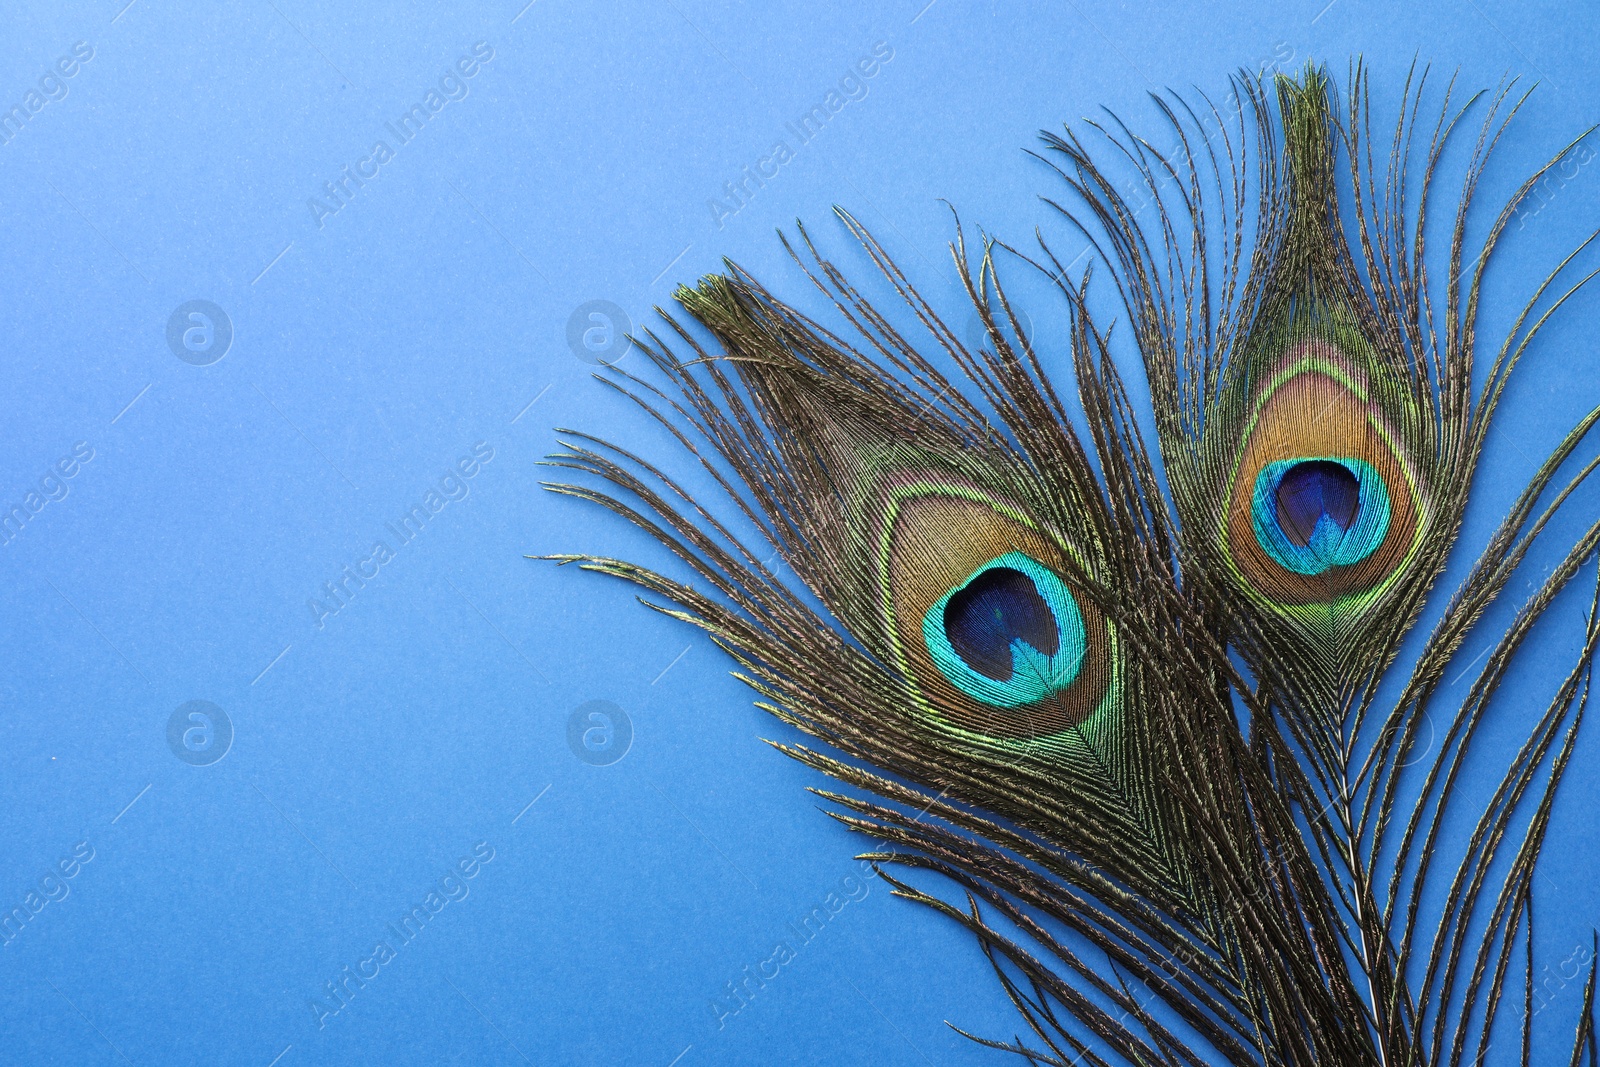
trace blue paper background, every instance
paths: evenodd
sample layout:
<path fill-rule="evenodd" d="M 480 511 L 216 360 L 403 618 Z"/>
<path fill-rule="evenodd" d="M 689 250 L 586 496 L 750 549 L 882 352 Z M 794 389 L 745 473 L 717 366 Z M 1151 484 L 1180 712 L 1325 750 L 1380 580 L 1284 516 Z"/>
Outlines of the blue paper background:
<path fill-rule="evenodd" d="M 790 735 L 757 710 L 709 641 L 637 607 L 628 588 L 522 556 L 585 549 L 660 562 L 644 537 L 597 510 L 540 491 L 556 425 L 580 427 L 654 455 L 671 455 L 666 435 L 595 381 L 566 343 L 567 318 L 587 300 L 612 300 L 637 322 L 726 254 L 815 308 L 772 233 L 800 216 L 841 264 L 868 278 L 828 207 L 844 203 L 879 234 L 931 300 L 957 308 L 949 212 L 1021 243 L 1049 216 L 1036 195 L 1059 189 L 1025 149 L 1038 131 L 1109 107 L 1152 128 L 1147 89 L 1199 86 L 1221 95 L 1230 69 L 1368 57 L 1380 105 L 1391 105 L 1414 55 L 1481 88 L 1510 73 L 1542 82 L 1485 185 L 1491 202 L 1600 117 L 1595 12 L 1570 5 L 1346 0 L 1234 5 L 1000 4 L 963 0 L 692 5 L 683 2 L 391 4 L 64 2 L 0 10 L 0 110 L 21 102 L 79 41 L 93 52 L 1 148 L 0 505 L 16 505 L 78 441 L 94 455 L 0 553 L 0 907 L 15 907 L 81 841 L 94 855 L 0 951 L 0 1062 L 98 1064 L 472 1064 L 999 1063 L 943 1023 L 1006 1039 L 1018 1024 L 966 935 L 872 884 L 741 1011 L 719 1021 L 710 1003 L 851 873 L 863 842 L 814 810 L 815 776 L 760 742 Z M 1476 549 L 1548 448 L 1600 396 L 1589 298 L 1552 326 L 1510 388 L 1463 538 Z M 1580 745 L 1539 884 L 1544 960 L 1566 960 L 1600 917 L 1594 874 L 1597 741 Z M 1598 214 L 1600 178 L 1584 165 L 1515 226 L 1486 309 L 1489 338 Z M 736 213 L 719 219 L 707 203 L 761 157 L 878 42 L 893 50 L 866 88 Z M 481 841 L 495 857 L 335 1015 L 308 1006 Z M 1580 590 L 1510 682 L 1499 729 L 1523 731 L 1575 648 Z M 568 747 L 568 716 L 589 700 L 613 701 L 632 720 L 632 750 L 611 767 L 588 766 Z M 220 763 L 188 766 L 167 745 L 168 717 L 191 699 L 223 707 L 236 734 Z M 165 339 L 175 307 L 211 300 L 232 320 L 232 347 L 209 367 L 180 361 Z M 385 130 L 480 41 L 494 53 L 409 144 Z M 482 441 L 494 455 L 403 548 L 385 532 Z M 381 538 L 395 555 L 320 624 L 309 603 Z M 394 155 L 333 214 L 307 206 L 381 139 Z M 1582 989 L 1554 981 L 1540 1031 L 1567 1031 Z M 1059 367 L 1059 307 L 1029 305 L 1047 354 Z M 1557 557 L 1552 543 L 1528 564 L 1530 580 Z"/>

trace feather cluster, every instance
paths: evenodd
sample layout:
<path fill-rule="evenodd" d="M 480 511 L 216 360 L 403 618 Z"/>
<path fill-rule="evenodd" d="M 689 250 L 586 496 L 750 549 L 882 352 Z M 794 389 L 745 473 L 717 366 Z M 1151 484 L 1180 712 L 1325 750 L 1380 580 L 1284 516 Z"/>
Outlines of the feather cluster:
<path fill-rule="evenodd" d="M 962 890 L 956 904 L 889 872 L 896 890 L 972 930 L 1026 1025 L 1026 1037 L 974 1039 L 1040 1064 L 1449 1065 L 1481 1062 L 1508 1006 L 1521 1014 L 1520 1062 L 1533 1063 L 1533 872 L 1588 698 L 1600 613 L 1590 607 L 1582 649 L 1548 705 L 1536 712 L 1491 795 L 1472 809 L 1460 781 L 1506 673 L 1539 616 L 1600 546 L 1600 522 L 1586 528 L 1517 613 L 1459 701 L 1440 693 L 1445 669 L 1555 513 L 1596 465 L 1558 479 L 1600 414 L 1585 417 L 1540 467 L 1403 672 L 1396 658 L 1451 553 L 1494 409 L 1517 362 L 1547 320 L 1588 278 L 1562 288 L 1572 255 L 1537 287 L 1474 387 L 1483 270 L 1534 174 L 1471 247 L 1467 215 L 1489 154 L 1522 101 L 1508 87 L 1457 104 L 1448 90 L 1436 122 L 1422 123 L 1418 75 L 1378 166 L 1364 68 L 1354 65 L 1342 96 L 1322 69 L 1273 80 L 1235 79 L 1236 124 L 1204 99 L 1155 98 L 1177 150 L 1163 153 L 1116 121 L 1048 135 L 1042 153 L 1067 190 L 1051 201 L 1109 275 L 1149 386 L 1157 451 L 1149 451 L 1083 276 L 1073 278 L 1044 242 L 1033 257 L 988 241 L 972 252 L 958 232 L 953 260 L 985 340 L 970 348 L 852 216 L 838 213 L 904 306 L 892 317 L 876 308 L 800 232 L 788 249 L 838 313 L 832 329 L 782 301 L 736 265 L 676 294 L 685 316 L 638 340 L 655 373 L 603 378 L 641 403 L 698 458 L 755 537 L 741 538 L 655 464 L 576 431 L 552 461 L 603 480 L 549 487 L 603 505 L 652 533 L 699 576 L 694 586 L 624 561 L 585 555 L 550 557 L 636 582 L 658 609 L 703 629 L 733 657 L 765 709 L 821 743 L 777 746 L 853 789 L 822 792 L 845 823 L 880 843 L 869 855 L 886 869 L 934 871 Z M 1000 249 L 1044 271 L 1067 304 L 1071 327 L 1063 350 L 1076 396 L 1064 399 L 995 275 Z M 1425 226 L 1440 159 L 1482 109 L 1441 266 Z M 1591 971 L 1569 1061 L 1595 1062 Z M 1156 215 L 1144 221 L 1110 175 L 1129 172 Z M 1439 741 L 1417 756 L 1418 733 L 1432 722 Z"/>

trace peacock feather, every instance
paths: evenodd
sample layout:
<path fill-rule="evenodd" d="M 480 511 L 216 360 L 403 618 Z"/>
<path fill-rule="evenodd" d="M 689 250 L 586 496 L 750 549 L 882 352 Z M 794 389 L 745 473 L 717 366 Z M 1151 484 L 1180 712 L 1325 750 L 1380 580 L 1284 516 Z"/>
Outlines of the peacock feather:
<path fill-rule="evenodd" d="M 988 239 L 970 251 L 958 223 L 954 267 L 986 336 L 969 348 L 854 217 L 837 212 L 897 298 L 880 310 L 820 253 L 804 228 L 784 246 L 837 312 L 832 327 L 785 303 L 736 265 L 676 293 L 683 312 L 637 340 L 653 373 L 601 378 L 649 410 L 703 466 L 755 537 L 742 538 L 656 464 L 574 430 L 552 462 L 601 479 L 549 488 L 604 506 L 649 531 L 696 573 L 700 587 L 624 561 L 582 554 L 550 557 L 636 582 L 656 609 L 708 631 L 771 713 L 820 743 L 776 746 L 852 788 L 823 792 L 838 819 L 880 843 L 868 856 L 886 868 L 940 874 L 963 893 L 957 904 L 887 872 L 896 890 L 972 930 L 1032 1036 L 980 1041 L 1040 1064 L 1437 1065 L 1480 1061 L 1508 1002 L 1522 1008 L 1521 1062 L 1531 1063 L 1533 871 L 1584 711 L 1600 628 L 1600 583 L 1573 666 L 1480 809 L 1465 813 L 1460 778 L 1506 672 L 1539 616 L 1600 546 L 1600 522 L 1588 527 L 1517 613 L 1457 708 L 1441 712 L 1440 678 L 1528 550 L 1598 461 L 1557 482 L 1600 414 L 1584 418 L 1538 471 L 1386 700 L 1378 695 L 1450 554 L 1495 405 L 1523 351 L 1587 276 L 1560 290 L 1571 256 L 1537 287 L 1478 388 L 1473 387 L 1482 271 L 1533 176 L 1469 253 L 1466 214 L 1489 154 L 1520 103 L 1509 87 L 1456 108 L 1449 91 L 1423 148 L 1420 181 L 1410 169 L 1426 74 L 1410 82 L 1384 171 L 1374 163 L 1365 69 L 1354 65 L 1342 103 L 1325 71 L 1235 83 L 1236 127 L 1208 101 L 1156 98 L 1177 149 L 1163 154 L 1115 120 L 1046 136 L 1044 153 L 1068 190 L 1055 204 L 1108 276 L 1149 383 L 1159 459 L 1147 450 L 1088 271 L 1074 278 L 1045 243 L 1031 256 Z M 1440 296 L 1423 225 L 1440 158 L 1474 107 L 1486 112 L 1457 202 Z M 1044 270 L 1066 302 L 1070 327 L 1062 341 L 1036 349 L 998 279 L 998 254 Z M 1592 969 L 1570 1062 L 1594 1062 Z M 1448 723 L 1432 756 L 1410 758 L 1420 727 L 1438 712 Z M 1120 163 L 1157 210 L 1145 221 L 1112 171 Z M 1057 392 L 1045 360 L 1068 361 L 1074 395 Z M 1445 831 L 1447 816 L 1474 824 L 1464 841 Z"/>

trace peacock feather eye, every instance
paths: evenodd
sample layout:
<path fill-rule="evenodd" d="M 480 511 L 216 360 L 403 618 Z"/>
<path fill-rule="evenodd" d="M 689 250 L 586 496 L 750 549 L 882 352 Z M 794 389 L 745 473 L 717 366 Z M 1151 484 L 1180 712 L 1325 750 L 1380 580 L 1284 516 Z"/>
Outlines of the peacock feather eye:
<path fill-rule="evenodd" d="M 939 599 L 923 618 L 922 629 L 929 653 L 943 676 L 969 697 L 991 706 L 1009 708 L 1039 701 L 1071 685 L 1078 677 L 1087 648 L 1083 619 L 1074 596 L 1057 575 L 1024 553 L 1010 552 L 986 563 Z"/>
<path fill-rule="evenodd" d="M 1289 344 L 1283 356 L 1256 380 L 1233 451 L 1235 465 L 1222 530 L 1230 564 L 1242 583 L 1262 600 L 1278 606 L 1363 604 L 1386 586 L 1416 551 L 1427 510 L 1395 420 L 1406 416 L 1382 403 L 1382 383 L 1366 361 L 1353 357 L 1359 342 L 1312 335 Z"/>
<path fill-rule="evenodd" d="M 1390 525 L 1389 495 L 1383 480 L 1371 464 L 1355 457 L 1310 457 L 1275 461 L 1266 465 L 1257 476 L 1251 503 L 1256 542 L 1282 567 L 1299 575 L 1320 575 L 1335 568 L 1356 564 L 1370 556 L 1383 542 Z"/>
<path fill-rule="evenodd" d="M 887 477 L 860 513 L 881 522 L 876 563 L 891 654 L 914 687 L 926 713 L 948 726 L 991 742 L 1028 742 L 1064 734 L 1119 697 L 1116 639 L 1101 609 L 1075 586 L 1084 564 L 1043 528 L 1023 503 L 952 470 L 902 470 Z"/>

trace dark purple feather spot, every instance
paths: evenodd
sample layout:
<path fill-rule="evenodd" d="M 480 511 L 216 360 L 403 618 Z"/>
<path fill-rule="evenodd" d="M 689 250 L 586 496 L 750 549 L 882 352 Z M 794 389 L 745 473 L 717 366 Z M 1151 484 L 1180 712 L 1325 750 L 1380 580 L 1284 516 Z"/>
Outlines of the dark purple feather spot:
<path fill-rule="evenodd" d="M 1058 627 L 1054 615 L 1029 576 L 1010 567 L 994 567 L 976 576 L 947 600 L 944 612 L 945 633 L 953 650 L 974 670 L 997 681 L 1008 681 L 1013 675 L 1011 643 L 1019 638 L 1046 656 L 1054 655 L 1059 647 Z"/>
<path fill-rule="evenodd" d="M 1329 460 L 1310 460 L 1294 464 L 1283 473 L 1276 488 L 1276 515 L 1281 529 L 1292 542 L 1302 547 L 1308 546 L 1321 516 L 1326 515 L 1342 530 L 1350 529 L 1359 508 L 1360 487 L 1356 476 L 1343 465 Z"/>

